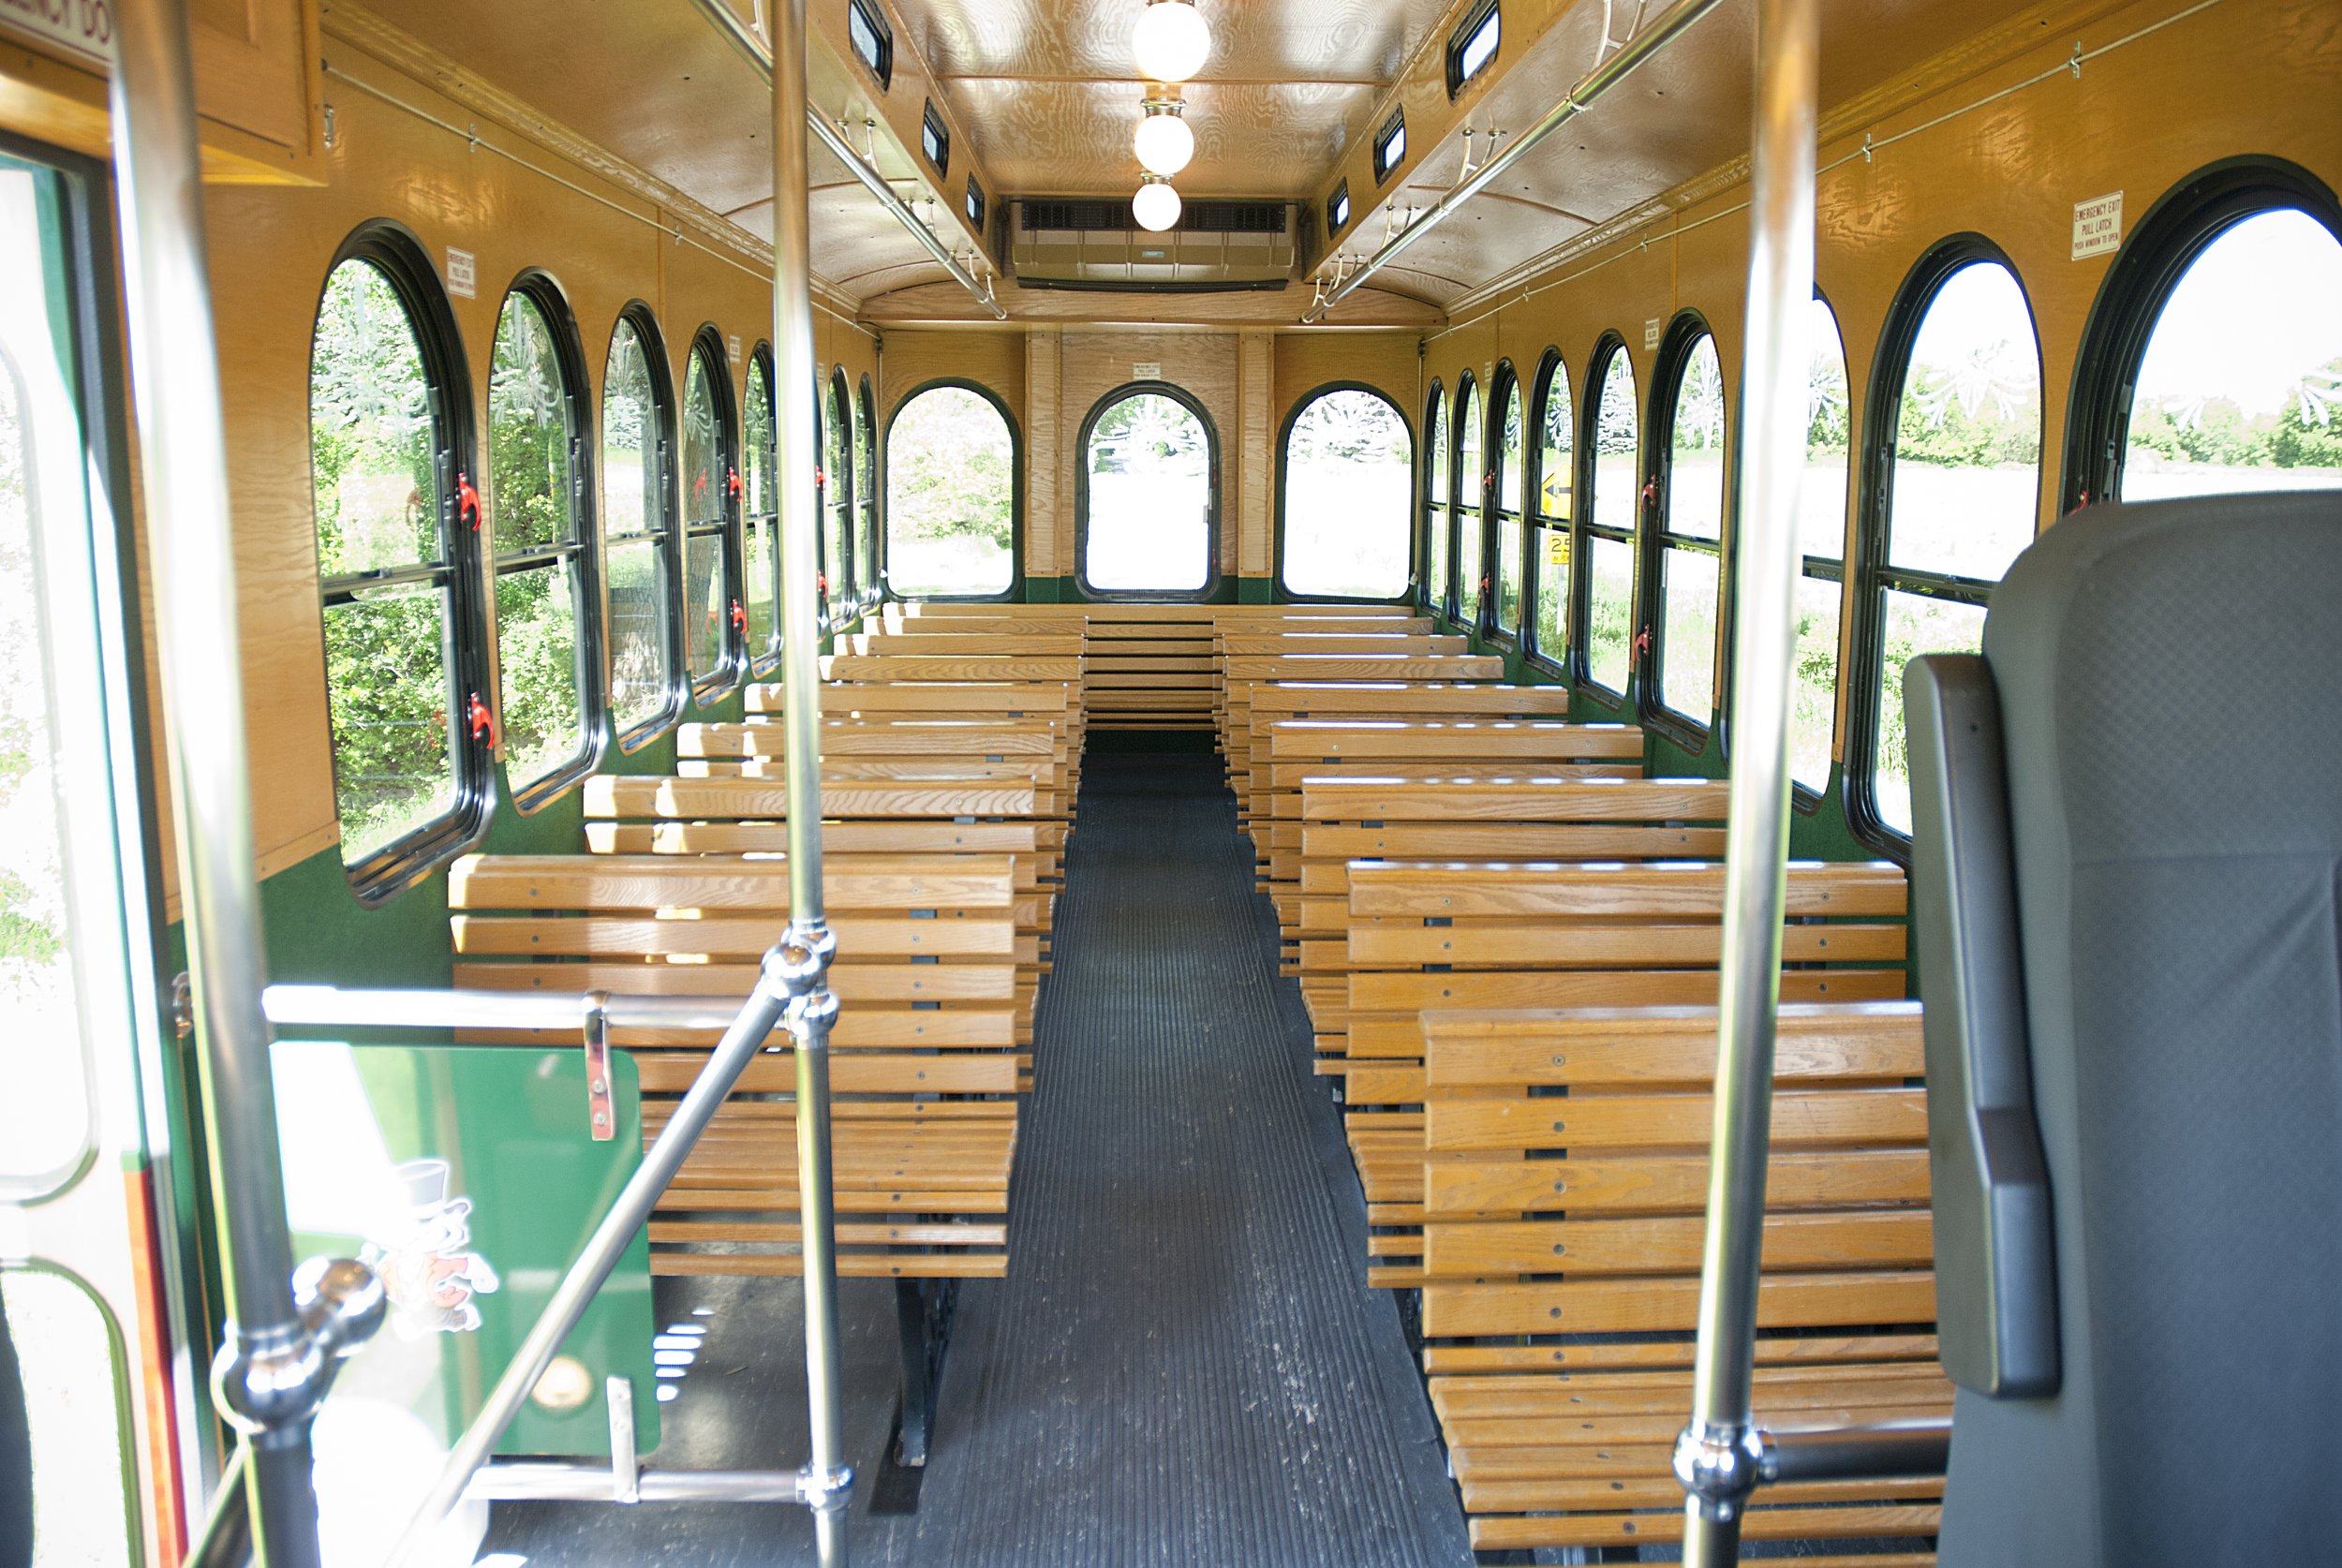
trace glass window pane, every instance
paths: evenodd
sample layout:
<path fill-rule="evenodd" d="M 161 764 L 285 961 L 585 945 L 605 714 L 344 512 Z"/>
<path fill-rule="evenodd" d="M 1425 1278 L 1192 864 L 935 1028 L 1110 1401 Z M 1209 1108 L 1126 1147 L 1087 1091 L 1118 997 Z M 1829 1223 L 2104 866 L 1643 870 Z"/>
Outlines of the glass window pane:
<path fill-rule="evenodd" d="M 515 788 L 542 778 L 581 755 L 587 744 L 588 727 L 583 706 L 577 607 L 582 588 L 573 559 L 498 576 L 496 580 L 506 766 Z"/>
<path fill-rule="evenodd" d="M 1850 396 L 1845 356 L 1833 313 L 1824 301 L 1810 301 L 1804 322 L 1809 352 L 1809 418 L 1806 463 L 1799 493 L 1798 531 L 1801 555 L 1836 561 L 1844 555 L 1848 487 L 1847 482 L 1850 448 Z"/>
<path fill-rule="evenodd" d="M 2342 486 L 2342 244 L 2325 226 L 2296 209 L 2259 213 L 2231 227 L 2193 260 L 2160 309 L 2147 344 L 2133 401 L 2121 481 L 2122 499 Z"/>
<path fill-rule="evenodd" d="M 1572 519 L 1571 502 L 1574 481 L 1574 408 L 1566 366 L 1557 360 L 1549 371 L 1545 393 L 1537 504 L 1540 516 L 1564 524 Z"/>
<path fill-rule="evenodd" d="M 944 386 L 920 392 L 898 409 L 888 431 L 885 520 L 889 586 L 897 596 L 990 595 L 1005 592 L 1014 581 L 1013 534 L 1015 455 L 1013 436 L 1005 419 L 988 399 L 965 388 Z"/>
<path fill-rule="evenodd" d="M 829 549 L 827 572 L 829 603 L 842 613 L 853 599 L 858 570 L 852 548 L 852 495 L 850 412 L 842 380 L 837 380 L 824 407 L 823 476 L 826 511 L 825 524 Z"/>
<path fill-rule="evenodd" d="M 721 534 L 697 532 L 687 537 L 685 602 L 687 642 L 694 674 L 703 674 L 721 668 L 724 658 L 730 603 L 723 583 Z"/>
<path fill-rule="evenodd" d="M 37 1568 L 105 1568 L 132 1562 L 131 1502 L 127 1480 L 129 1433 L 126 1430 L 123 1376 L 107 1317 L 95 1297 L 78 1282 L 43 1267 L 0 1267 L 0 1305 L 24 1398 L 32 1471 L 33 1562 Z"/>
<path fill-rule="evenodd" d="M 659 466 L 660 419 L 656 389 L 643 340 L 632 320 L 621 318 L 614 333 L 605 371 L 601 425 L 603 494 L 605 534 L 614 539 L 665 527 L 667 517 Z"/>
<path fill-rule="evenodd" d="M 861 582 L 865 599 L 875 600 L 882 595 L 881 543 L 878 533 L 876 460 L 867 377 L 855 402 L 852 438 L 854 464 L 854 503 L 857 514 L 857 559 L 861 564 Z"/>
<path fill-rule="evenodd" d="M 1705 727 L 1713 710 L 1713 672 L 1718 622 L 1721 556 L 1710 553 L 1671 547 L 1663 552 L 1661 583 L 1665 623 L 1659 645 L 1660 700 L 1665 706 Z"/>
<path fill-rule="evenodd" d="M 1588 638 L 1589 671 L 1593 681 L 1614 693 L 1623 693 L 1631 672 L 1634 599 L 1634 550 L 1630 544 L 1595 536 L 1589 540 L 1591 579 Z"/>
<path fill-rule="evenodd" d="M 1182 403 L 1158 392 L 1135 392 L 1119 398 L 1097 418 L 1090 431 L 1084 458 L 1088 478 L 1087 545 L 1082 576 L 1092 588 L 1126 591 L 1194 591 L 1206 585 L 1210 573 L 1211 436 L 1202 421 Z"/>
<path fill-rule="evenodd" d="M 1597 410 L 1594 445 L 1593 520 L 1596 525 L 1630 533 L 1636 528 L 1640 479 L 1638 472 L 1638 418 L 1634 375 L 1628 355 L 1622 349 L 1612 355 L 1605 373 Z"/>
<path fill-rule="evenodd" d="M 1564 528 L 1538 528 L 1533 545 L 1539 551 L 1537 572 L 1536 652 L 1556 662 L 1565 661 L 1568 644 L 1567 608 L 1570 601 L 1570 532 Z"/>
<path fill-rule="evenodd" d="M 1459 402 L 1456 505 L 1457 552 L 1457 599 L 1460 618 L 1468 622 L 1477 620 L 1483 575 L 1481 562 L 1481 507 L 1484 486 L 1482 405 L 1478 386 L 1467 383 Z"/>
<path fill-rule="evenodd" d="M 1726 414 L 1722 374 L 1712 337 L 1702 334 L 1686 359 L 1677 392 L 1670 434 L 1667 483 L 1667 531 L 1713 541 L 1721 539 L 1726 481 L 1724 456 Z"/>
<path fill-rule="evenodd" d="M 1429 474 L 1426 485 L 1426 561 L 1425 566 L 1426 603 L 1435 606 L 1445 603 L 1448 579 L 1448 554 L 1450 542 L 1447 515 L 1448 437 L 1449 434 L 1448 411 L 1444 397 L 1434 392 L 1428 439 Z"/>
<path fill-rule="evenodd" d="M 1917 333 L 1900 400 L 1892 475 L 1890 560 L 1892 566 L 1996 582 L 2034 536 L 2038 503 L 2041 421 L 2039 355 L 2024 297 L 2014 276 L 1997 262 L 1977 260 L 1952 273 L 1931 300 Z"/>
<path fill-rule="evenodd" d="M 506 301 L 495 345 L 489 401 L 491 505 L 499 554 L 569 542 L 576 537 L 570 398 L 551 325 L 534 299 L 516 292 Z M 534 782 L 582 754 L 587 742 L 578 632 L 583 600 L 580 575 L 568 561 L 556 566 L 497 575 L 496 584 L 501 710 L 508 775 L 516 788 Z"/>
<path fill-rule="evenodd" d="M 327 605 L 323 628 L 334 735 L 335 786 L 345 863 L 353 863 L 449 812 L 455 806 L 455 767 L 451 723 L 462 723 L 461 711 L 452 711 L 449 649 L 450 594 L 443 588 L 419 583 L 360 590 L 352 601 Z"/>
<path fill-rule="evenodd" d="M 745 541 L 745 606 L 748 617 L 747 641 L 752 654 L 762 655 L 774 644 L 777 558 L 771 547 L 778 497 L 774 481 L 776 466 L 774 416 L 770 386 L 762 358 L 752 359 L 748 374 L 744 425 L 744 510 L 748 520 Z"/>
<path fill-rule="evenodd" d="M 1497 461 L 1498 515 L 1495 524 L 1498 597 L 1495 625 L 1507 631 L 1519 629 L 1522 584 L 1522 532 L 1520 525 L 1525 457 L 1522 391 L 1517 379 L 1510 384 L 1499 425 Z"/>
<path fill-rule="evenodd" d="M 683 411 L 684 500 L 687 529 L 691 535 L 685 553 L 688 667 L 694 676 L 705 676 L 723 668 L 729 645 L 731 595 L 721 535 L 728 519 L 730 461 L 716 389 L 719 373 L 704 350 L 695 347 L 689 359 Z"/>
<path fill-rule="evenodd" d="M 1882 681 L 1878 722 L 1872 764 L 1876 807 L 1881 822 L 1905 835 L 1911 830 L 1910 791 L 1902 682 L 1905 667 L 1911 658 L 1928 653 L 1974 653 L 1980 650 L 1985 614 L 1984 607 L 1889 590 L 1885 595 Z"/>
<path fill-rule="evenodd" d="M 67 784 L 71 769 L 57 693 L 59 672 L 51 618 L 89 610 L 52 600 L 42 590 L 43 536 L 52 529 L 88 527 L 81 418 L 56 356 L 34 349 L 20 362 L 0 346 L 0 1171 L 13 1198 L 69 1178 L 93 1132 L 67 872 Z M 56 280 L 42 244 L 36 185 L 54 176 L 0 166 L 0 250 L 29 296 L 24 315 L 47 318 L 37 286 Z"/>
<path fill-rule="evenodd" d="M 1403 418 L 1386 399 L 1361 390 L 1340 390 L 1319 394 L 1291 422 L 1283 455 L 1283 582 L 1296 594 L 1393 599 L 1405 593 L 1410 566 L 1409 493 L 1415 452 Z"/>
<path fill-rule="evenodd" d="M 1839 636 L 1843 591 L 1840 583 L 1801 575 L 1797 585 L 1795 605 L 1796 624 L 1795 678 L 1791 708 L 1791 777 L 1816 792 L 1826 788 L 1831 766 L 1831 749 L 1834 731 Z"/>
<path fill-rule="evenodd" d="M 388 277 L 371 262 L 352 259 L 336 267 L 329 279 L 318 317 L 311 368 L 311 439 L 320 574 L 329 578 L 443 559 L 434 410 L 421 345 L 405 305 Z"/>
<path fill-rule="evenodd" d="M 665 590 L 666 543 L 662 540 L 647 539 L 612 544 L 606 558 L 612 713 L 620 734 L 660 717 L 667 709 L 672 683 L 668 659 L 669 599 Z"/>

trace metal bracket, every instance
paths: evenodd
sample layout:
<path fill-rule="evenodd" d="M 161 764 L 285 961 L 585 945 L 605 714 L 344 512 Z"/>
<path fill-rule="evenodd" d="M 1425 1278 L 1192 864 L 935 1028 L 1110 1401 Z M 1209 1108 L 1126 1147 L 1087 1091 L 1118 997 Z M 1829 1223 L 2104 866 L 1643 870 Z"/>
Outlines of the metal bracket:
<path fill-rule="evenodd" d="M 590 1135 L 594 1141 L 609 1141 L 615 1137 L 615 1110 L 610 1070 L 610 1046 L 609 993 L 598 990 L 586 993 L 583 1021 L 583 1041 L 586 1061 Z"/>
<path fill-rule="evenodd" d="M 612 1501 L 622 1504 L 635 1504 L 641 1501 L 641 1469 L 635 1442 L 633 1402 L 630 1380 L 615 1374 L 607 1379 L 605 1386 L 611 1453 Z"/>

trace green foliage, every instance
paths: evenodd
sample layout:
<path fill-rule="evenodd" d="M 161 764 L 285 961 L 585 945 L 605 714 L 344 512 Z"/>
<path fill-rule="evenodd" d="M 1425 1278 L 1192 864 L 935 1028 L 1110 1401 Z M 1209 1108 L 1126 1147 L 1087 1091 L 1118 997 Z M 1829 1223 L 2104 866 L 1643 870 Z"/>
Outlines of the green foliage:
<path fill-rule="evenodd" d="M 1896 459 L 1966 467 L 2035 466 L 2040 459 L 2040 419 L 2038 387 L 1994 381 L 1979 389 L 1955 373 L 1926 365 L 1914 365 L 1899 407 Z"/>
<path fill-rule="evenodd" d="M 1008 430 L 998 411 L 980 395 L 948 386 L 925 392 L 900 411 L 892 426 L 888 449 L 886 517 L 895 541 L 972 537 L 1007 551 L 1011 545 L 1013 509 L 1013 454 Z"/>
<path fill-rule="evenodd" d="M 2247 417 L 2231 398 L 2215 396 L 2194 401 L 2168 398 L 2141 402 L 2132 409 L 2127 443 L 2130 451 L 2151 452 L 2172 464 L 2193 464 L 2220 468 L 2342 468 L 2342 357 L 2301 377 L 2276 412 Z"/>

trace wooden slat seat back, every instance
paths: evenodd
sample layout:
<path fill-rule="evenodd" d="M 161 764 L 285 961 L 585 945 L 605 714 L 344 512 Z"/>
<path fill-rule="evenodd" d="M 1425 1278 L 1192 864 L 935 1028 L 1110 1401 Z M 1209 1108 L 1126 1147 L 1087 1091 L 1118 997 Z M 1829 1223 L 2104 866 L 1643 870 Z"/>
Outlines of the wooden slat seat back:
<path fill-rule="evenodd" d="M 1567 688 L 1406 681 L 1329 682 L 1328 681 L 1229 681 L 1224 692 L 1220 744 L 1232 778 L 1239 780 L 1239 799 L 1250 783 L 1249 769 L 1264 726 L 1292 719 L 1359 720 L 1566 719 L 1571 703 Z"/>
<path fill-rule="evenodd" d="M 1080 709 L 1077 682 L 1037 683 L 1021 681 L 905 681 L 855 685 L 825 685 L 823 689 L 823 719 L 896 720 L 916 718 L 972 721 L 1042 719 L 1066 724 L 1078 734 Z M 786 712 L 785 694 L 778 685 L 760 684 L 747 688 L 746 711 L 754 717 L 780 718 Z"/>
<path fill-rule="evenodd" d="M 1223 629 L 1215 634 L 1215 652 L 1223 657 L 1254 657 L 1319 654 L 1456 655 L 1469 652 L 1469 638 L 1456 634 L 1344 629 L 1340 631 L 1302 630 L 1290 627 L 1268 632 Z"/>
<path fill-rule="evenodd" d="M 1078 688 L 1083 676 L 1083 660 L 1079 655 L 1041 657 L 1008 653 L 923 656 L 919 657 L 839 653 L 823 657 L 823 673 L 828 681 L 849 683 L 949 682 L 1069 683 Z"/>
<path fill-rule="evenodd" d="M 1322 1041 L 1343 1053 L 1347 1133 L 1375 1224 L 1404 1227 L 1419 1222 L 1422 1204 L 1424 1079 L 1419 1015 L 1427 1010 L 1466 1008 L 1714 1005 L 1721 949 L 1725 867 L 1714 862 L 1554 864 L 1365 862 L 1353 865 L 1341 994 L 1314 1016 Z M 1906 989 L 1906 879 L 1892 863 L 1798 863 L 1786 869 L 1781 993 L 1785 1002 L 1899 999 Z M 1410 1235 L 1393 1235 L 1377 1239 L 1378 1279 L 1397 1285 L 1416 1282 Z"/>
<path fill-rule="evenodd" d="M 1424 1013 L 1427 1066 L 1422 1321 L 1431 1396 L 1478 1550 L 1613 1547 L 1678 1541 L 1683 1507 L 1668 1453 L 1688 1411 L 1702 1247 L 1717 1026 L 1712 1007 Z M 1757 1416 L 1776 1426 L 1823 1426 L 1949 1414 L 1952 1392 L 1936 1361 L 1923 1051 L 1917 1002 L 1783 1006 L 1777 1049 L 1755 1400 Z M 1941 1477 L 1765 1488 L 1746 1518 L 1747 1539 L 1845 1543 L 1934 1534 Z"/>
<path fill-rule="evenodd" d="M 1017 1132 L 1016 890 L 1006 855 L 844 854 L 825 859 L 823 895 L 839 950 L 830 979 L 842 1005 L 833 1041 L 835 1166 L 842 1273 L 909 1278 L 1001 1274 L 1006 1268 L 1006 1188 Z M 482 989 L 556 989 L 744 999 L 755 983 L 759 958 L 786 925 L 790 903 L 787 857 L 472 856 L 457 862 L 449 878 L 457 986 Z M 793 1060 L 784 1055 L 756 1058 L 658 1206 L 649 1229 L 654 1274 L 788 1274 L 799 1270 Z M 717 1031 L 616 1030 L 642 1068 L 645 1138 L 655 1137 L 703 1062 Z"/>
<path fill-rule="evenodd" d="M 1349 923 L 1350 869 L 1355 863 L 1376 860 L 1540 861 L 1639 861 L 1709 858 L 1723 853 L 1723 821 L 1730 801 L 1728 783 L 1697 778 L 1647 779 L 1623 772 L 1605 776 L 1579 768 L 1574 777 L 1472 776 L 1425 779 L 1310 775 L 1300 781 L 1299 822 L 1271 821 L 1271 836 L 1299 846 L 1271 851 L 1271 888 L 1295 946 L 1293 956 L 1307 993 L 1319 991 L 1309 977 L 1339 969 L 1341 958 L 1312 947 L 1342 940 Z"/>
<path fill-rule="evenodd" d="M 932 633 L 922 630 L 864 632 L 840 639 L 837 651 L 878 657 L 942 658 L 981 657 L 1042 658 L 1081 658 L 1086 651 L 1086 641 L 1079 626 L 1046 633 L 1006 631 Z"/>

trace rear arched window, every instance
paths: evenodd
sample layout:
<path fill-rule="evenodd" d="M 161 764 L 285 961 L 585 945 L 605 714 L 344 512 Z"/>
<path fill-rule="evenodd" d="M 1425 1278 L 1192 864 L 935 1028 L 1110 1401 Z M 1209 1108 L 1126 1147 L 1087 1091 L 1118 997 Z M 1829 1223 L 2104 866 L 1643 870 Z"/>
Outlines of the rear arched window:
<path fill-rule="evenodd" d="M 1282 452 L 1281 577 L 1286 592 L 1299 597 L 1396 599 L 1405 596 L 1411 565 L 1409 499 L 1414 453 L 1412 440 L 1400 409 L 1382 394 L 1359 387 L 1322 390 L 1302 404 L 1287 423 Z"/>
<path fill-rule="evenodd" d="M 1198 405 L 1169 388 L 1139 387 L 1106 395 L 1086 422 L 1082 435 L 1081 580 L 1086 588 L 1111 593 L 1195 594 L 1208 588 L 1212 579 L 1216 540 L 1218 460 L 1215 431 Z"/>
<path fill-rule="evenodd" d="M 1014 531 L 1016 466 L 1015 436 L 1006 414 L 991 397 L 971 386 L 946 383 L 925 388 L 902 402 L 892 418 L 886 436 L 884 526 L 888 588 L 897 598 L 986 598 L 1006 594 L 1015 582 Z"/>
<path fill-rule="evenodd" d="M 494 571 L 502 733 L 507 777 L 517 803 L 531 806 L 591 766 L 600 729 L 597 662 L 590 634 L 597 594 L 586 525 L 581 398 L 573 367 L 579 361 L 566 307 L 548 280 L 533 276 L 506 296 L 494 344 L 489 396 L 490 477 L 486 501 L 493 519 Z"/>
<path fill-rule="evenodd" d="M 470 836 L 484 813 L 493 720 L 475 665 L 483 643 L 476 597 L 477 500 L 456 338 L 428 262 L 405 236 L 385 230 L 362 234 L 329 274 L 316 322 L 310 377 L 310 441 L 335 793 L 344 861 L 363 895 L 383 895 L 409 883 Z"/>
<path fill-rule="evenodd" d="M 649 314 L 638 305 L 620 317 L 614 330 L 604 373 L 601 425 L 605 577 L 608 610 L 609 702 L 621 746 L 631 750 L 680 715 L 681 688 L 676 617 L 678 567 L 671 468 L 670 382 Z"/>
<path fill-rule="evenodd" d="M 1887 440 L 1869 442 L 1879 468 L 1870 490 L 1880 539 L 1865 585 L 1873 654 L 1864 672 L 1869 736 L 1854 812 L 1856 825 L 1890 846 L 1907 838 L 1911 822 L 1901 679 L 1906 661 L 1920 654 L 1978 650 L 1990 591 L 2034 536 L 2038 510 L 2041 405 L 2040 357 L 2025 296 L 2013 273 L 1995 256 L 1961 246 L 1922 261 L 1890 317 L 1874 391 L 1873 427 L 1885 426 Z"/>

